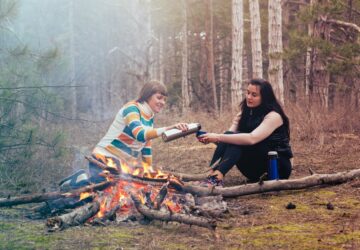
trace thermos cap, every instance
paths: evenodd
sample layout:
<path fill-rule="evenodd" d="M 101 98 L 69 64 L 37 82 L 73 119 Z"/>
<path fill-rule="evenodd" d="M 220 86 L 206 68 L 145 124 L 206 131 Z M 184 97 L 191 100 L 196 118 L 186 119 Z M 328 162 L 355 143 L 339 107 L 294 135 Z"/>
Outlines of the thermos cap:
<path fill-rule="evenodd" d="M 278 153 L 275 151 L 269 151 L 268 154 L 268 156 L 278 156 Z"/>

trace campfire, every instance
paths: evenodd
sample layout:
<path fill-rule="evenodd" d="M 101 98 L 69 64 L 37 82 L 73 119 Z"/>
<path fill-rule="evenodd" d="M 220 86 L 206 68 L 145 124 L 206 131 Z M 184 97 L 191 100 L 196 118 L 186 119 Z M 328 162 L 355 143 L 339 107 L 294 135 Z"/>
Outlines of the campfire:
<path fill-rule="evenodd" d="M 91 162 L 97 165 L 103 170 L 100 175 L 106 178 L 106 181 L 69 192 L 69 197 L 62 197 L 49 202 L 48 200 L 45 205 L 35 208 L 36 211 L 44 215 L 48 214 L 57 216 L 47 219 L 46 224 L 48 231 L 52 231 L 61 230 L 71 226 L 80 225 L 85 223 L 95 225 L 105 225 L 113 222 L 154 220 L 173 221 L 215 229 L 216 225 L 215 220 L 211 216 L 212 214 L 217 216 L 227 211 L 226 203 L 217 197 L 206 198 L 193 196 L 192 194 L 184 192 L 183 188 L 184 184 L 179 178 L 171 174 L 167 174 L 148 165 L 137 161 L 129 162 L 122 161 L 116 162 L 111 158 L 105 157 L 97 154 L 96 157 L 85 157 Z M 75 209 L 69 213 L 61 214 L 70 207 Z"/>

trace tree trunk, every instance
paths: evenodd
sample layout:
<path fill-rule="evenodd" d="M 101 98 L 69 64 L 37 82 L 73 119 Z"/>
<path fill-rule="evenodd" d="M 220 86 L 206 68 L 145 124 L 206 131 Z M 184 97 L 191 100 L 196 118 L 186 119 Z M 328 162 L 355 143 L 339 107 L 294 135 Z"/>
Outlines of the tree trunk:
<path fill-rule="evenodd" d="M 159 38 L 159 80 L 163 83 L 165 83 L 165 79 L 164 62 L 164 40 L 163 35 L 164 34 L 160 33 Z"/>
<path fill-rule="evenodd" d="M 231 104 L 232 112 L 238 111 L 239 104 L 242 97 L 242 84 L 243 72 L 242 65 L 243 57 L 242 59 L 243 53 L 243 46 L 244 42 L 243 31 L 244 26 L 243 25 L 243 0 L 233 0 L 232 3 L 232 56 L 231 79 Z"/>
<path fill-rule="evenodd" d="M 188 77 L 188 50 L 187 21 L 187 5 L 186 0 L 182 0 L 183 10 L 183 17 L 182 38 L 182 90 L 182 112 L 185 113 L 189 110 L 190 106 L 189 88 Z"/>
<path fill-rule="evenodd" d="M 263 78 L 262 56 L 261 37 L 261 26 L 260 17 L 259 4 L 258 0 L 249 0 L 250 17 L 251 25 L 251 36 L 252 58 L 252 67 L 253 71 L 252 74 L 252 78 Z"/>
<path fill-rule="evenodd" d="M 220 114 L 223 114 L 224 108 L 225 98 L 226 88 L 225 83 L 226 85 L 226 67 L 224 57 L 224 50 L 226 46 L 225 45 L 225 39 L 223 39 L 219 41 L 219 53 L 218 51 L 219 57 L 218 61 L 219 65 L 218 67 L 219 69 L 219 76 L 220 90 L 219 97 L 220 95 L 219 106 L 219 110 Z"/>
<path fill-rule="evenodd" d="M 306 54 L 305 74 L 305 95 L 306 101 L 310 101 L 310 94 L 311 96 L 310 90 L 312 90 L 312 86 L 313 84 L 312 80 L 313 68 L 313 48 L 308 46 Z M 314 23 L 312 22 L 308 24 L 308 35 L 311 39 L 313 36 L 313 31 Z M 315 1 L 316 0 L 310 0 L 310 9 L 311 11 Z"/>
<path fill-rule="evenodd" d="M 318 99 L 320 105 L 326 109 L 328 108 L 329 94 L 329 90 L 330 74 L 327 68 L 327 58 L 322 58 L 320 49 L 316 48 L 314 51 L 313 74 L 313 92 L 317 95 L 316 99 Z M 330 27 L 326 23 L 322 22 L 317 22 L 314 28 L 314 37 L 320 39 L 327 40 L 329 39 Z"/>
<path fill-rule="evenodd" d="M 214 61 L 214 47 L 213 42 L 214 44 L 213 31 L 213 0 L 204 0 L 206 5 L 205 26 L 206 37 L 205 38 L 206 45 L 207 65 L 207 85 L 211 86 L 212 92 L 213 103 L 213 107 L 215 112 L 218 113 L 218 106 L 217 95 L 215 78 Z"/>
<path fill-rule="evenodd" d="M 273 87 L 275 92 L 276 96 L 281 103 L 284 104 L 284 96 L 283 73 L 283 63 L 282 58 L 283 54 L 282 35 L 282 11 L 281 0 L 273 0 L 268 2 L 269 24 L 268 22 L 269 42 L 269 65 L 268 74 L 269 80 Z"/>
<path fill-rule="evenodd" d="M 76 85 L 76 64 L 75 62 L 77 53 L 78 53 L 75 48 L 75 40 L 74 36 L 76 35 L 74 20 L 74 10 L 75 6 L 74 0 L 70 0 L 69 5 L 69 14 L 68 18 L 70 33 L 70 40 L 69 44 L 70 52 L 69 50 L 70 64 L 70 85 Z M 77 92 L 76 88 L 71 88 L 70 91 L 70 107 L 72 119 L 77 117 Z"/>

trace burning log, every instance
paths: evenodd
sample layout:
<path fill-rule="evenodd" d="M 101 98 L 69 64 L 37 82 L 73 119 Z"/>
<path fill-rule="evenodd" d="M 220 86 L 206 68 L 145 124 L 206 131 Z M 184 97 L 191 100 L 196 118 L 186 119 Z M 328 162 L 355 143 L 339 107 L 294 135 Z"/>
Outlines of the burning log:
<path fill-rule="evenodd" d="M 115 167 L 110 167 L 103 163 L 92 157 L 85 156 L 85 157 L 89 162 L 93 163 L 102 169 L 105 173 L 109 173 L 106 175 L 109 176 L 115 179 L 120 179 L 130 181 L 132 181 L 144 184 L 159 185 L 163 183 L 167 182 L 167 178 L 149 178 L 142 176 L 138 176 L 124 173 L 120 173 L 120 171 L 119 170 L 114 168 Z"/>
<path fill-rule="evenodd" d="M 107 181 L 100 183 L 91 185 L 64 193 L 60 192 L 52 192 L 40 194 L 35 194 L 31 195 L 21 196 L 10 198 L 12 197 L 0 199 L 0 207 L 14 206 L 17 205 L 31 203 L 38 203 L 51 200 L 54 200 L 67 197 L 75 197 L 80 196 L 81 193 L 95 191 L 99 190 L 103 190 L 110 186 L 115 184 L 115 182 Z"/>
<path fill-rule="evenodd" d="M 118 175 L 120 174 L 120 171 L 116 168 L 107 166 L 107 165 L 99 161 L 92 157 L 86 156 L 84 157 L 90 162 L 96 165 L 102 169 L 103 170 L 108 171 L 113 174 Z"/>
<path fill-rule="evenodd" d="M 95 225 L 106 225 L 105 223 L 108 221 L 114 221 L 116 219 L 116 215 L 117 211 L 122 207 L 120 206 L 122 205 L 118 204 L 109 211 L 105 213 L 103 217 L 99 218 L 97 218 L 93 219 L 92 224 Z"/>
<path fill-rule="evenodd" d="M 203 218 L 196 217 L 183 214 L 176 214 L 169 212 L 171 211 L 166 212 L 150 209 L 141 203 L 141 202 L 136 196 L 136 195 L 131 193 L 131 197 L 133 201 L 135 206 L 140 213 L 146 217 L 150 219 L 155 219 L 168 222 L 170 221 L 174 221 L 190 225 L 196 225 L 196 226 L 208 228 L 214 230 L 216 229 L 216 221 Z"/>
<path fill-rule="evenodd" d="M 330 185 L 334 185 L 346 182 L 358 177 L 360 177 L 360 169 L 355 169 L 355 170 L 336 173 L 334 174 L 313 174 L 313 175 L 297 179 L 265 181 L 262 184 L 258 183 L 235 186 L 224 188 L 219 188 L 215 187 L 209 188 L 196 186 L 188 184 L 185 184 L 181 187 L 183 192 L 190 193 L 194 195 L 200 196 L 204 196 L 221 195 L 224 197 L 234 197 L 268 192 L 284 190 L 295 190 L 307 188 L 317 186 Z"/>
<path fill-rule="evenodd" d="M 154 208 L 157 210 L 159 210 L 161 206 L 162 203 L 166 197 L 166 196 L 168 192 L 168 185 L 166 184 L 164 184 L 160 190 L 158 194 L 155 199 L 155 203 Z"/>
<path fill-rule="evenodd" d="M 62 230 L 72 226 L 76 226 L 84 224 L 87 220 L 93 216 L 99 211 L 100 207 L 100 203 L 96 201 L 83 206 L 76 209 L 70 213 L 48 219 L 46 223 L 46 225 L 48 232 L 53 232 L 58 230 Z"/>

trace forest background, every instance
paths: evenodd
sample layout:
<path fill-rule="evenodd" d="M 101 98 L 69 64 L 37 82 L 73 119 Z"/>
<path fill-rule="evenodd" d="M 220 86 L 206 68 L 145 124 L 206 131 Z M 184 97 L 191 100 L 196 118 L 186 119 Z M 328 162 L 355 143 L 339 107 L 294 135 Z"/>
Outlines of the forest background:
<path fill-rule="evenodd" d="M 360 2 L 356 0 L 278 0 L 274 1 L 260 0 L 184 0 L 180 1 L 166 0 L 45 0 L 0 0 L 0 195 L 57 189 L 58 180 L 87 165 L 84 158 L 103 135 L 120 107 L 134 98 L 143 84 L 150 79 L 158 79 L 164 82 L 169 90 L 168 106 L 155 122 L 159 126 L 181 122 L 200 122 L 207 131 L 221 132 L 226 130 L 238 108 L 248 79 L 259 77 L 269 79 L 290 118 L 292 139 L 295 155 L 294 162 L 295 174 L 303 175 L 303 162 L 304 150 L 320 160 L 330 156 L 350 160 L 337 168 L 317 168 L 319 172 L 340 171 L 352 167 L 356 159 L 350 146 L 359 140 L 360 42 Z M 155 164 L 167 170 L 182 170 L 191 172 L 198 165 L 200 171 L 205 167 L 213 149 L 200 145 L 194 140 L 182 140 L 166 144 L 158 140 L 154 144 Z M 197 153 L 198 149 L 206 153 Z"/>

